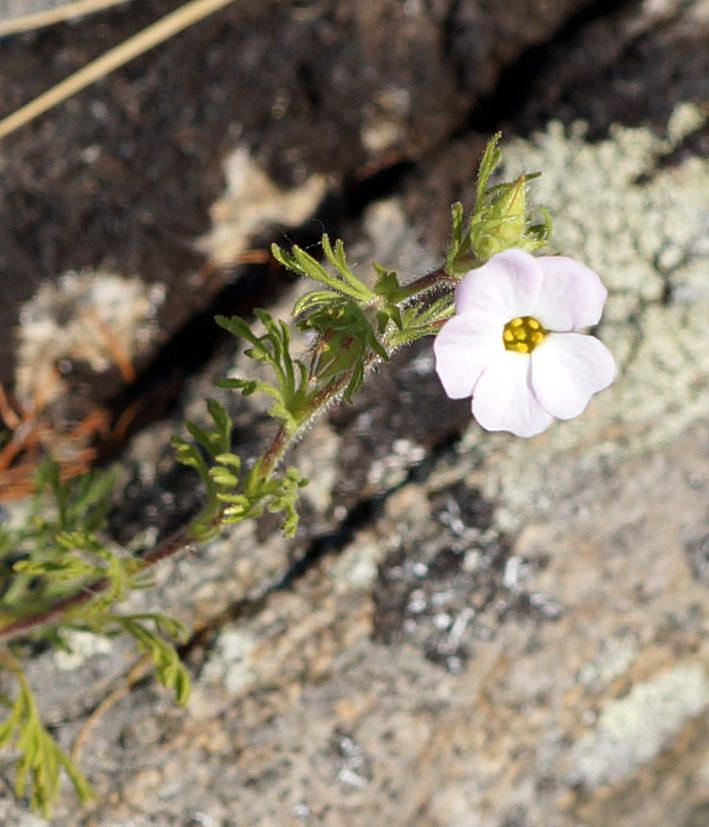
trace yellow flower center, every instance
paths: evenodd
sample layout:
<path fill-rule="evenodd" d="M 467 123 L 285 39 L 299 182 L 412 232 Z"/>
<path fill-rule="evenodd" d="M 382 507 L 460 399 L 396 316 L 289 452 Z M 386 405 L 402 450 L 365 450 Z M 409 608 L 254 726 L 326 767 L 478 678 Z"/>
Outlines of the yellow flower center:
<path fill-rule="evenodd" d="M 523 353 L 531 353 L 538 344 L 544 339 L 548 332 L 535 318 L 528 316 L 514 318 L 506 324 L 503 331 L 503 342 L 506 349 L 511 351 Z"/>

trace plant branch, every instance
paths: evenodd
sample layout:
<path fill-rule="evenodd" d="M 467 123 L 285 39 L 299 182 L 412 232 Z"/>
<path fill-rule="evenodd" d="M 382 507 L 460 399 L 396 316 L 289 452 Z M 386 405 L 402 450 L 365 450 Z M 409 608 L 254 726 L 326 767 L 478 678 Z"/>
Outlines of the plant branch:
<path fill-rule="evenodd" d="M 38 627 L 55 622 L 66 612 L 77 608 L 99 597 L 109 589 L 111 582 L 108 577 L 99 577 L 57 600 L 37 613 L 13 619 L 0 629 L 0 641 L 7 641 L 21 637 Z M 291 433 L 282 425 L 261 460 L 260 474 L 265 478 L 269 478 L 291 446 L 300 436 L 307 425 L 342 395 L 351 378 L 351 371 L 346 371 L 323 387 L 311 400 L 295 433 Z M 439 268 L 401 287 L 393 297 L 398 304 L 404 304 L 414 298 L 439 287 L 450 287 L 458 283 L 458 278 L 445 272 L 443 268 Z M 140 572 L 169 557 L 195 541 L 189 532 L 189 526 L 185 526 L 160 542 L 140 557 Z M 364 370 L 369 373 L 380 357 L 371 350 L 365 358 Z M 221 511 L 210 520 L 210 528 L 220 524 Z"/>
<path fill-rule="evenodd" d="M 27 615 L 10 621 L 0 628 L 0 641 L 9 641 L 26 635 L 35 628 L 52 623 L 66 612 L 79 607 L 101 596 L 110 588 L 111 582 L 108 577 L 99 577 L 62 597 L 35 614 Z M 171 556 L 192 543 L 186 527 L 173 533 L 144 554 L 140 559 L 140 571 L 144 571 L 158 562 Z"/>
<path fill-rule="evenodd" d="M 441 267 L 434 271 L 404 285 L 394 292 L 390 298 L 393 303 L 400 304 L 408 303 L 412 299 L 439 287 L 449 288 L 458 284 L 461 278 L 450 274 Z"/>

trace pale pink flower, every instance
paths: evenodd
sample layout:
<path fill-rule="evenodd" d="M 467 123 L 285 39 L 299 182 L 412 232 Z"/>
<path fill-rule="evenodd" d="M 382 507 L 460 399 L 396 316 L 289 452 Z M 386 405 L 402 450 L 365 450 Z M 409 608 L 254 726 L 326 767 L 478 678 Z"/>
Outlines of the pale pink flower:
<path fill-rule="evenodd" d="M 518 436 L 531 437 L 544 431 L 554 419 L 570 419 L 582 413 L 595 393 L 609 386 L 615 375 L 615 362 L 609 350 L 596 338 L 576 332 L 598 323 L 608 293 L 595 271 L 564 256 L 534 257 L 521 249 L 510 249 L 493 256 L 486 264 L 465 274 L 455 292 L 455 315 L 445 323 L 434 342 L 437 373 L 449 398 L 472 397 L 472 413 L 480 425 L 489 431 L 509 431 Z"/>

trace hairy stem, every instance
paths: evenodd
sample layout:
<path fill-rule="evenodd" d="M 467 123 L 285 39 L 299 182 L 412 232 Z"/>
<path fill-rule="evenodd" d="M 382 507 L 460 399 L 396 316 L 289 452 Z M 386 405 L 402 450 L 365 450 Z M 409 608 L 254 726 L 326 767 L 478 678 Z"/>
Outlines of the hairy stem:
<path fill-rule="evenodd" d="M 441 287 L 448 289 L 455 286 L 459 283 L 460 277 L 448 274 L 442 267 L 402 286 L 392 294 L 391 301 L 399 305 L 406 304 L 414 298 Z"/>
<path fill-rule="evenodd" d="M 34 629 L 57 621 L 61 615 L 70 610 L 75 609 L 99 597 L 109 589 L 111 582 L 108 577 L 99 577 L 79 587 L 74 591 L 58 599 L 35 614 L 28 615 L 11 620 L 0 629 L 0 641 L 7 641 L 24 636 Z M 189 536 L 185 527 L 165 538 L 142 556 L 140 570 L 144 570 L 158 562 L 171 556 L 186 547 L 193 541 Z"/>

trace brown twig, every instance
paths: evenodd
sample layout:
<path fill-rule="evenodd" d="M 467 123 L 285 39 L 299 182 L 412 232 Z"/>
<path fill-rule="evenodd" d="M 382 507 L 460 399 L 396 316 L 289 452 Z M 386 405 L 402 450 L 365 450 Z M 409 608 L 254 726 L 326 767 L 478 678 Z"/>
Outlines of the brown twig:
<path fill-rule="evenodd" d="M 51 622 L 67 611 L 97 597 L 109 587 L 110 583 L 109 578 L 101 577 L 84 586 L 78 591 L 59 599 L 52 605 L 33 615 L 29 615 L 12 620 L 0 629 L 0 641 L 8 641 L 25 635 L 34 628 Z"/>
<path fill-rule="evenodd" d="M 80 760 L 82 747 L 94 727 L 100 718 L 124 696 L 129 692 L 133 685 L 145 675 L 151 662 L 149 653 L 145 653 L 138 658 L 129 671 L 121 685 L 103 699 L 84 722 L 75 739 L 71 751 L 71 760 L 78 764 Z"/>
<path fill-rule="evenodd" d="M 7 394 L 0 382 L 0 416 L 8 428 L 13 430 L 19 427 L 22 421 L 19 416 L 10 403 Z"/>
<path fill-rule="evenodd" d="M 54 622 L 64 613 L 95 599 L 108 590 L 112 582 L 106 577 L 100 577 L 57 600 L 51 605 L 34 614 L 11 620 L 0 628 L 0 641 L 8 641 L 25 635 L 33 629 Z M 140 558 L 140 572 L 169 557 L 190 545 L 193 541 L 188 532 L 188 528 L 184 527 L 163 540 Z M 217 525 L 220 518 L 214 517 L 211 526 Z"/>
<path fill-rule="evenodd" d="M 115 364 L 118 368 L 123 379 L 128 384 L 132 384 L 137 377 L 129 355 L 119 341 L 108 323 L 102 319 L 95 307 L 84 307 L 81 312 L 88 324 L 95 326 Z"/>
<path fill-rule="evenodd" d="M 133 59 L 172 37 L 176 34 L 232 2 L 234 0 L 191 0 L 181 7 L 167 15 L 96 59 L 4 119 L 0 121 L 0 140 L 32 120 Z"/>

